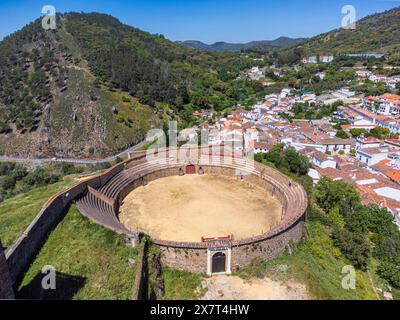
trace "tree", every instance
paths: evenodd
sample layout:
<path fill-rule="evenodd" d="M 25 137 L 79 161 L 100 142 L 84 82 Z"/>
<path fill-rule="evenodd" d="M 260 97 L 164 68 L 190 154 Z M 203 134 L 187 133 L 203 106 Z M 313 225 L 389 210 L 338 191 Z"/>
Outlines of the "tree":
<path fill-rule="evenodd" d="M 363 128 L 353 128 L 350 130 L 350 134 L 351 134 L 353 138 L 357 138 L 362 135 L 366 135 L 368 131 Z"/>
<path fill-rule="evenodd" d="M 336 137 L 343 139 L 348 139 L 349 137 L 347 133 L 343 130 L 339 130 L 338 132 L 337 130 Z"/>
<path fill-rule="evenodd" d="M 338 208 L 340 213 L 344 217 L 349 216 L 360 203 L 360 198 L 358 193 L 354 187 L 342 181 L 334 181 L 328 178 L 322 178 L 319 182 L 316 188 L 315 192 L 318 205 L 322 208 L 327 212 L 330 212 L 333 208 Z"/>
<path fill-rule="evenodd" d="M 380 263 L 377 270 L 377 274 L 387 281 L 393 286 L 397 288 L 400 288 L 400 259 L 398 259 L 397 263 L 389 261 L 384 261 Z"/>
<path fill-rule="evenodd" d="M 284 152 L 284 156 L 289 165 L 290 171 L 299 175 L 303 175 L 307 174 L 310 167 L 310 164 L 307 157 L 303 156 L 302 156 L 292 147 L 287 147 Z"/>
<path fill-rule="evenodd" d="M 370 248 L 367 237 L 363 233 L 352 232 L 346 229 L 342 229 L 335 232 L 333 236 L 334 243 L 338 246 L 345 257 L 350 260 L 354 267 L 359 269 L 366 270 L 366 269 L 370 254 Z"/>
<path fill-rule="evenodd" d="M 389 129 L 384 127 L 378 126 L 370 130 L 370 135 L 380 140 L 383 140 L 389 137 L 391 133 Z"/>
<path fill-rule="evenodd" d="M 267 154 L 260 154 L 256 155 L 256 161 L 263 162 L 267 162 L 272 163 L 279 169 L 299 175 L 304 175 L 308 173 L 308 170 L 311 166 L 309 162 L 307 157 L 301 155 L 292 147 L 288 147 L 286 148 L 284 144 L 278 144 L 271 149 Z"/>

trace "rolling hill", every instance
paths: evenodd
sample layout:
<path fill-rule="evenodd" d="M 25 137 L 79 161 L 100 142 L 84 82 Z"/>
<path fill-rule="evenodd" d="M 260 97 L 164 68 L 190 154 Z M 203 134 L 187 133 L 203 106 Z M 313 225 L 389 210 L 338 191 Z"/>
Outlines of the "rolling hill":
<path fill-rule="evenodd" d="M 398 54 L 400 50 L 400 6 L 391 10 L 371 15 L 357 21 L 356 25 L 356 29 L 338 29 L 313 37 L 295 47 L 302 48 L 306 54 L 335 54 L 360 53 L 369 53 Z"/>
<path fill-rule="evenodd" d="M 112 16 L 95 13 L 68 13 L 58 15 L 57 29 L 45 31 L 41 26 L 41 19 L 37 20 L 0 42 L 0 154 L 23 156 L 99 156 L 108 155 L 141 141 L 149 129 L 162 126 L 162 122 L 171 119 L 181 120 L 186 115 L 191 115 L 193 109 L 209 108 L 222 109 L 233 105 L 237 99 L 237 91 L 232 88 L 238 85 L 232 81 L 241 69 L 251 66 L 251 59 L 242 58 L 239 54 L 198 53 L 166 39 L 123 24 Z"/>
<path fill-rule="evenodd" d="M 305 38 L 297 38 L 295 39 L 287 37 L 280 37 L 275 40 L 255 41 L 250 42 L 246 43 L 237 43 L 217 42 L 213 44 L 206 44 L 200 41 L 192 40 L 183 41 L 178 43 L 190 48 L 207 51 L 224 52 L 236 52 L 252 50 L 257 50 L 262 47 L 264 51 L 269 48 L 278 47 L 282 48 L 287 47 L 298 44 L 306 40 Z"/>

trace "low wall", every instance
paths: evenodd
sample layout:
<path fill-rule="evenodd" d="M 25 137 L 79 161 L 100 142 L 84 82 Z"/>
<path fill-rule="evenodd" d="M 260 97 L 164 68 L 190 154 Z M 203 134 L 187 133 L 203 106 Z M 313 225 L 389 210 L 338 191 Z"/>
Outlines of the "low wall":
<path fill-rule="evenodd" d="M 146 291 L 144 287 L 145 287 L 146 283 L 145 278 L 146 280 L 146 263 L 148 243 L 146 239 L 145 239 L 141 248 L 138 256 L 137 263 L 137 268 L 135 274 L 135 280 L 133 288 L 132 299 L 133 300 L 144 300 L 147 298 L 145 297 Z"/>
<path fill-rule="evenodd" d="M 299 241 L 301 239 L 303 231 L 304 219 L 300 219 L 295 225 L 281 233 L 260 241 L 256 241 L 250 244 L 244 245 L 232 245 L 232 262 L 231 260 L 232 269 L 243 267 L 249 265 L 254 259 L 259 258 L 267 261 L 279 257 L 284 251 L 288 244 Z M 162 252 L 162 263 L 167 266 L 175 269 L 197 273 L 207 273 L 207 248 L 180 247 L 178 248 L 159 244 Z"/>
<path fill-rule="evenodd" d="M 6 259 L 4 253 L 2 245 L 0 240 L 0 300 L 3 299 L 14 299 L 14 293 L 12 288 L 12 284 Z"/>

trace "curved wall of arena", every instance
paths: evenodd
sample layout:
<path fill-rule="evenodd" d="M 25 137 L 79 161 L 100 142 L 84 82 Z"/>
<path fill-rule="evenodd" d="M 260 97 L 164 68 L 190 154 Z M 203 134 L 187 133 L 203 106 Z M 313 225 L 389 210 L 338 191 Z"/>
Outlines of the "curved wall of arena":
<path fill-rule="evenodd" d="M 267 260 L 280 256 L 290 242 L 296 242 L 301 238 L 303 230 L 304 216 L 307 206 L 307 197 L 303 188 L 271 168 L 262 166 L 257 169 L 263 169 L 266 174 L 271 174 L 267 180 L 253 174 L 243 177 L 246 182 L 264 187 L 271 194 L 278 197 L 284 208 L 283 217 L 282 221 L 266 233 L 255 237 L 231 242 L 231 264 L 232 268 L 238 268 L 248 265 L 256 258 L 261 258 Z M 198 273 L 206 273 L 207 269 L 207 261 L 206 257 L 208 247 L 207 243 L 196 243 L 165 241 L 158 239 L 152 239 L 152 242 L 156 244 L 161 248 L 163 264 L 172 268 Z M 119 202 L 121 203 L 123 198 L 136 188 L 151 181 L 164 177 L 173 176 L 178 174 L 178 169 L 183 166 L 173 167 L 151 173 L 145 176 L 143 180 L 136 181 L 121 192 Z M 203 168 L 206 174 L 214 174 L 232 176 L 236 176 L 236 170 L 225 166 L 218 166 L 196 165 L 196 171 L 199 167 Z M 298 193 L 296 198 L 291 198 L 286 195 L 289 189 L 297 189 Z"/>
<path fill-rule="evenodd" d="M 240 175 L 240 178 L 251 184 L 263 187 L 273 196 L 278 197 L 283 206 L 282 219 L 280 223 L 272 227 L 267 233 L 251 238 L 238 241 L 233 240 L 230 244 L 231 248 L 231 268 L 246 266 L 257 257 L 267 260 L 281 255 L 290 242 L 298 241 L 302 236 L 304 217 L 307 206 L 307 195 L 301 186 L 276 170 L 254 162 L 253 169 L 243 169 L 248 175 Z M 200 242 L 193 243 L 183 242 L 164 241 L 160 239 L 151 239 L 156 244 L 162 249 L 162 259 L 164 264 L 170 267 L 191 272 L 205 273 L 207 269 L 207 254 L 208 244 Z M 119 206 L 125 197 L 135 189 L 159 178 L 179 175 L 180 170 L 185 171 L 185 163 L 181 164 L 148 166 L 140 164 L 126 166 L 125 171 L 133 170 L 131 181 L 123 186 L 116 194 L 115 201 L 115 212 L 118 216 Z M 221 161 L 217 164 L 203 163 L 199 160 L 195 165 L 197 173 L 200 168 L 207 174 L 214 174 L 238 177 L 238 166 Z"/>

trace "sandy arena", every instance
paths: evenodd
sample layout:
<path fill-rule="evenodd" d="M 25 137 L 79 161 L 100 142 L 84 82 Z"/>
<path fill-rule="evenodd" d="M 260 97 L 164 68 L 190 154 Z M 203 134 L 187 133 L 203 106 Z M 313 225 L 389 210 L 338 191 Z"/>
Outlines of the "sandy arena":
<path fill-rule="evenodd" d="M 230 177 L 213 175 L 186 175 L 184 176 L 174 176 L 156 180 L 143 187 L 138 188 L 132 192 L 125 198 L 120 211 L 120 221 L 132 231 L 143 231 L 154 239 L 184 242 L 200 242 L 202 236 L 209 237 L 233 235 L 235 240 L 243 239 L 262 234 L 268 231 L 271 225 L 281 222 L 282 206 L 279 200 L 260 187 L 248 184 Z"/>

